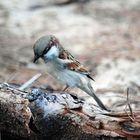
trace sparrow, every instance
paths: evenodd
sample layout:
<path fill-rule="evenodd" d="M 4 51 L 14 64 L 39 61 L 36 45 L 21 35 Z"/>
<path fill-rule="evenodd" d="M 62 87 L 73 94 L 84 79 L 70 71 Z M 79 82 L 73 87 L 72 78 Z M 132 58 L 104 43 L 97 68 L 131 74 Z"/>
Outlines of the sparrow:
<path fill-rule="evenodd" d="M 47 66 L 46 68 L 48 73 L 58 80 L 67 85 L 66 86 L 65 90 L 68 87 L 78 87 L 89 95 L 93 97 L 99 106 L 104 110 L 108 110 L 102 102 L 96 95 L 91 85 L 91 80 L 95 81 L 94 80 L 88 70 L 85 69 L 81 63 L 77 60 L 66 50 L 63 47 L 59 41 L 55 36 L 51 35 L 47 35 L 38 39 L 35 43 L 33 47 L 34 53 L 34 63 L 40 58 L 42 58 L 46 64 Z"/>

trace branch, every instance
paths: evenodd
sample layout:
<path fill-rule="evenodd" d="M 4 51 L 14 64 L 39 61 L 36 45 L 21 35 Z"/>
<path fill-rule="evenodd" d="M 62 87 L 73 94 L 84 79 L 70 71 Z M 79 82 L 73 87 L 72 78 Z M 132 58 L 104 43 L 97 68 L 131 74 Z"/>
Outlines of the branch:
<path fill-rule="evenodd" d="M 63 140 L 68 139 L 68 140 L 75 139 L 86 140 L 84 139 L 105 138 L 119 138 L 124 139 L 127 137 L 140 137 L 140 111 L 133 110 L 134 119 L 133 123 L 129 116 L 130 116 L 132 112 L 131 113 L 128 109 L 127 114 L 125 111 L 117 112 L 108 112 L 101 109 L 99 107 L 85 101 L 72 94 L 64 93 L 53 93 L 46 91 L 38 89 L 33 89 L 31 93 L 27 93 L 11 87 L 7 85 L 1 84 L 0 87 L 0 112 L 2 112 L 0 116 L 0 130 L 10 134 L 26 138 L 31 137 L 32 138 L 34 134 L 37 139 L 50 139 L 54 140 L 59 139 Z"/>

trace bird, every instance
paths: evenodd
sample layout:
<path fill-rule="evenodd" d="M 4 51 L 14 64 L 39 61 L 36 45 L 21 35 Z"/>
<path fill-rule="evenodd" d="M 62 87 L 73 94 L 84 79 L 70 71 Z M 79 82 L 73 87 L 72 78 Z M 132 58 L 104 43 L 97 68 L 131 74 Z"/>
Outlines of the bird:
<path fill-rule="evenodd" d="M 39 58 L 42 58 L 44 61 L 46 65 L 46 69 L 49 74 L 51 75 L 56 79 L 66 85 L 65 91 L 68 87 L 76 87 L 82 90 L 92 97 L 93 97 L 97 104 L 104 110 L 108 110 L 103 103 L 97 96 L 91 84 L 91 80 L 95 81 L 94 80 L 91 75 L 89 71 L 85 69 L 83 65 L 76 59 L 63 47 L 58 39 L 53 35 L 45 35 L 41 37 L 34 43 L 33 48 L 34 54 L 34 58 L 33 62 L 35 63 Z"/>

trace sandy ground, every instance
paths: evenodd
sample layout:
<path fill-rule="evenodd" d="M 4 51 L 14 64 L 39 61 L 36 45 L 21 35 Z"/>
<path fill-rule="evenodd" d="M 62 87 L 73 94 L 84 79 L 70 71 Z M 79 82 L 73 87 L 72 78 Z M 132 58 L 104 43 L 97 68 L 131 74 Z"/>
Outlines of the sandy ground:
<path fill-rule="evenodd" d="M 54 34 L 59 38 L 64 47 L 68 50 L 88 68 L 94 76 L 95 81 L 93 85 L 95 89 L 99 93 L 107 93 L 111 96 L 110 92 L 114 92 L 122 94 L 125 93 L 127 87 L 132 88 L 132 93 L 139 94 L 140 92 L 140 27 L 140 19 L 139 21 L 140 13 L 140 0 L 119 0 L 115 1 L 109 0 L 92 0 L 85 3 L 80 1 L 68 4 L 63 3 L 69 0 L 55 0 L 51 1 L 41 0 L 30 1 L 26 0 L 21 1 L 15 0 L 13 2 L 8 0 L 2 0 L 0 3 L 0 81 L 3 82 L 5 81 L 19 83 L 23 83 L 33 76 L 34 74 L 39 72 L 46 73 L 45 68 L 46 67 L 41 60 L 37 65 L 32 63 L 33 55 L 32 47 L 36 39 L 45 34 Z M 55 89 L 62 89 L 63 86 L 46 74 L 36 83 L 39 87 L 43 85 L 52 87 Z M 81 91 L 76 89 L 72 91 L 77 91 L 81 96 Z"/>

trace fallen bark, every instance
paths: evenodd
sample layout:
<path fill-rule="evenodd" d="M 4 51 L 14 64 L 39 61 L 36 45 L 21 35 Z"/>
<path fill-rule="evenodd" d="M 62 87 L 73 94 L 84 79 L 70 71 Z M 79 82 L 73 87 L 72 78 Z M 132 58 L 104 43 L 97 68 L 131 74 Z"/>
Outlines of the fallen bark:
<path fill-rule="evenodd" d="M 29 93 L 20 90 L 5 84 L 0 84 L 0 128 L 2 135 L 9 134 L 13 136 L 17 137 L 17 139 L 37 139 L 66 140 L 72 140 L 78 139 L 83 140 L 87 140 L 95 138 L 98 139 L 109 139 L 107 138 L 116 139 L 136 138 L 140 137 L 140 111 L 138 110 L 117 112 L 113 111 L 109 112 L 103 110 L 94 104 L 88 103 L 83 99 L 79 98 L 76 96 L 71 94 L 59 92 L 55 93 L 38 89 L 34 89 Z"/>

